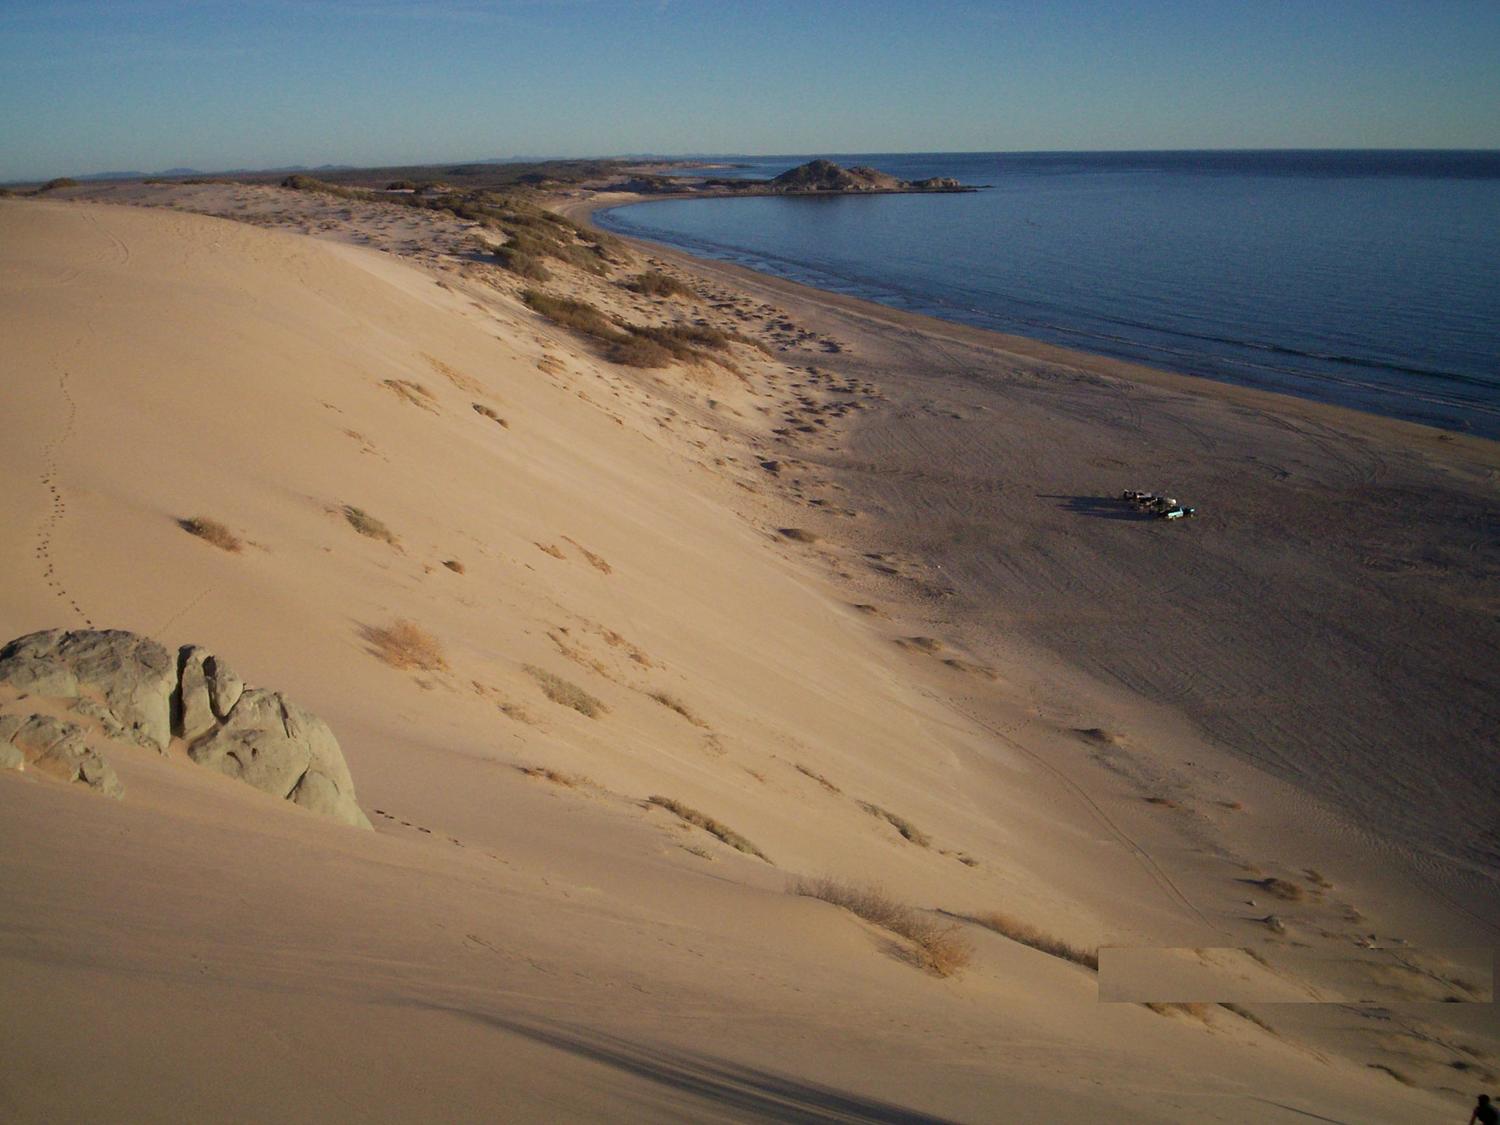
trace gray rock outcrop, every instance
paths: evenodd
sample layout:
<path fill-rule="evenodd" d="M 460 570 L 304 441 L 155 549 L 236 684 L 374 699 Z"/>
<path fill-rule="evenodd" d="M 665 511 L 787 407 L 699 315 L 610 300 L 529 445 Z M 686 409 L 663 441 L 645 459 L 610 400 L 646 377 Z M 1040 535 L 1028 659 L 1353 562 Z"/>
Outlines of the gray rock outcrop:
<path fill-rule="evenodd" d="M 0 649 L 0 680 L 23 692 L 44 697 L 87 700 L 93 717 L 107 717 L 121 732 L 117 735 L 164 752 L 171 738 L 171 697 L 177 682 L 177 664 L 165 648 L 151 640 L 123 630 L 51 630 L 22 636 Z"/>
<path fill-rule="evenodd" d="M 188 752 L 193 761 L 341 822 L 369 828 L 371 824 L 353 800 L 353 784 L 336 739 L 327 724 L 274 691 L 245 688 L 225 717 L 191 742 Z"/>
<path fill-rule="evenodd" d="M 68 699 L 73 712 L 97 720 L 107 737 L 126 738 L 165 752 L 173 735 L 183 740 L 190 760 L 345 824 L 367 828 L 371 824 L 356 803 L 353 782 L 336 739 L 327 724 L 276 692 L 248 687 L 222 660 L 199 646 L 184 646 L 175 659 L 158 643 L 125 631 L 55 630 L 23 636 L 0 649 L 0 682 L 28 695 Z M 27 719 L 0 715 L 0 743 L 19 747 L 24 761 L 119 795 L 119 783 L 106 763 L 87 747 L 81 728 L 37 715 Z M 0 751 L 0 767 L 13 756 Z"/>
<path fill-rule="evenodd" d="M 123 795 L 123 787 L 113 769 L 86 741 L 85 732 L 77 725 L 41 713 L 27 716 L 8 714 L 0 717 L 0 765 L 22 770 L 28 763 L 41 771 L 71 782 L 80 782 L 105 795 L 117 799 Z"/>

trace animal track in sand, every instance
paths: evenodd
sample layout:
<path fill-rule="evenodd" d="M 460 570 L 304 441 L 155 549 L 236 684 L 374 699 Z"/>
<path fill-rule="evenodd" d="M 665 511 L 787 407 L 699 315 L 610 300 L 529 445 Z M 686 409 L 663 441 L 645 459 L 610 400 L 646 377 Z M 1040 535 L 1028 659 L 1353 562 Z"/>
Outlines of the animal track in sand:
<path fill-rule="evenodd" d="M 49 506 L 38 532 L 38 542 L 35 554 L 43 569 L 43 580 L 58 598 L 65 602 L 87 627 L 94 628 L 94 623 L 64 586 L 57 574 L 57 566 L 53 554 L 53 536 L 58 524 L 66 516 L 67 504 L 58 485 L 58 455 L 61 448 L 72 435 L 78 410 L 67 384 L 67 373 L 59 377 L 59 387 L 66 405 L 66 414 L 61 435 L 43 447 L 43 472 L 40 480 L 49 493 Z"/>
<path fill-rule="evenodd" d="M 413 829 L 420 833 L 431 835 L 436 835 L 432 829 L 403 819 L 382 809 L 372 809 L 371 811 L 377 816 L 394 824 Z M 462 848 L 468 847 L 455 837 L 442 833 L 442 837 L 455 846 Z"/>

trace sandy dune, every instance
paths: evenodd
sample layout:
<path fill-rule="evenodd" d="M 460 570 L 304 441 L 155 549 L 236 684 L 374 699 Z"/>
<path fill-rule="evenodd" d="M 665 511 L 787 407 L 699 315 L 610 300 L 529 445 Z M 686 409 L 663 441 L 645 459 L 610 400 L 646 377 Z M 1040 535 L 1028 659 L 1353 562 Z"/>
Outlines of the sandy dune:
<path fill-rule="evenodd" d="M 829 904 L 786 892 L 797 874 L 873 881 L 942 921 L 1001 910 L 1078 945 L 1279 947 L 1258 916 L 1284 913 L 1297 940 L 1348 958 L 1367 929 L 1426 945 L 1484 945 L 1487 929 L 1416 889 L 1322 802 L 1339 791 L 1295 789 L 1218 747 L 1194 702 L 1227 673 L 1205 659 L 1206 621 L 1183 651 L 1196 676 L 1161 707 L 1161 668 L 1130 652 L 1162 643 L 1148 614 L 1094 639 L 1111 534 L 1136 530 L 1023 497 L 1046 452 L 971 426 L 961 369 L 916 401 L 874 382 L 918 336 L 885 336 L 833 306 L 758 314 L 789 352 L 737 351 L 738 378 L 720 367 L 642 375 L 614 367 L 520 304 L 510 283 L 461 258 L 462 237 L 434 227 L 413 258 L 195 215 L 84 203 L 0 203 L 0 319 L 8 344 L 0 373 L 0 641 L 37 628 L 94 624 L 212 646 L 252 682 L 286 688 L 337 732 L 375 834 L 343 829 L 165 755 L 111 746 L 126 797 L 115 803 L 32 774 L 0 774 L 0 992 L 1 1110 L 14 1119 L 470 1120 L 1413 1120 L 1453 1115 L 1489 1033 L 1474 1004 L 1406 1008 L 1379 1022 L 1333 1006 L 1258 1013 L 1278 1034 L 1220 1007 L 1163 1012 L 1104 1002 L 1089 970 L 963 922 L 973 962 L 947 979 L 922 969 L 913 947 Z M 440 644 L 444 667 L 413 671 L 380 660 L 377 630 L 411 620 Z M 1002 500 L 1016 515 L 1012 551 L 961 550 L 969 524 Z M 1224 555 L 1183 581 L 1231 583 L 1255 535 L 1215 515 Z M 1121 547 L 1120 583 L 1168 569 L 1174 547 L 1152 527 L 1150 546 Z M 767 858 L 745 853 L 647 799 L 660 794 L 728 826 Z M 1085 397 L 1019 358 L 1009 378 L 1058 403 Z M 777 294 L 707 271 L 734 317 Z M 1057 438 L 1096 458 L 1112 443 L 1089 411 Z M 221 520 L 245 545 L 234 554 L 187 534 L 179 519 Z M 641 313 L 605 281 L 561 279 L 605 305 Z M 886 410 L 931 410 L 935 422 L 890 436 Z M 1273 902 L 1253 878 L 1300 879 L 1297 901 Z M 942 515 L 902 542 L 914 497 Z M 973 612 L 975 589 L 1011 594 L 993 617 Z M 386 525 L 394 542 L 357 532 L 349 507 Z M 789 414 L 815 429 L 795 446 L 778 440 Z M 959 461 L 974 476 L 1021 484 L 952 488 Z M 1310 439 L 1303 432 L 1265 455 L 1288 465 Z M 1474 495 L 1462 460 L 1432 464 Z M 1264 738 L 1295 725 L 1273 710 Z M 1056 491 L 1086 493 L 1083 469 Z M 1226 483 L 1203 498 L 1234 504 Z"/>

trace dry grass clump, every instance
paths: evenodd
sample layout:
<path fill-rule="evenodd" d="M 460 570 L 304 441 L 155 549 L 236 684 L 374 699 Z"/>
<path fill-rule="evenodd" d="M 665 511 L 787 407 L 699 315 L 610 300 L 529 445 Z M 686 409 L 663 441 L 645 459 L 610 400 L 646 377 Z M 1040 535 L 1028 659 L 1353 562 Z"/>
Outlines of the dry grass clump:
<path fill-rule="evenodd" d="M 423 384 L 411 380 L 395 379 L 382 380 L 382 385 L 391 391 L 404 401 L 425 410 L 436 412 L 435 397 Z"/>
<path fill-rule="evenodd" d="M 627 288 L 642 295 L 664 297 L 682 296 L 691 299 L 697 296 L 696 292 L 688 285 L 657 270 L 648 270 L 627 284 Z"/>
<path fill-rule="evenodd" d="M 934 654 L 942 650 L 944 646 L 940 640 L 929 636 L 910 636 L 896 639 L 895 643 L 900 647 L 918 650 L 930 654 Z"/>
<path fill-rule="evenodd" d="M 518 770 L 529 777 L 548 781 L 557 785 L 568 788 L 590 787 L 594 784 L 590 779 L 581 775 L 572 774 L 545 767 L 533 766 L 516 766 Z"/>
<path fill-rule="evenodd" d="M 1219 1006 L 1232 1014 L 1253 1024 L 1268 1033 L 1279 1038 L 1279 1033 L 1267 1023 L 1247 1008 L 1239 1004 L 1228 1002 L 1221 1002 Z"/>
<path fill-rule="evenodd" d="M 342 511 L 349 524 L 361 535 L 395 545 L 399 542 L 395 534 L 383 522 L 357 507 L 345 504 Z"/>
<path fill-rule="evenodd" d="M 374 655 L 392 667 L 433 672 L 446 670 L 448 666 L 439 641 L 410 620 L 401 619 L 386 627 L 367 627 L 363 629 L 364 638 L 371 644 Z"/>
<path fill-rule="evenodd" d="M 546 697 L 553 702 L 570 708 L 589 718 L 595 718 L 609 709 L 602 702 L 577 685 L 539 667 L 528 664 L 523 668 L 537 683 Z"/>
<path fill-rule="evenodd" d="M 177 521 L 180 527 L 191 534 L 223 550 L 236 553 L 242 551 L 243 543 L 228 527 L 219 522 L 204 516 L 197 516 Z"/>
<path fill-rule="evenodd" d="M 716 820 L 673 799 L 655 795 L 648 799 L 648 804 L 664 808 L 688 823 L 703 829 L 735 849 L 759 858 L 768 863 L 773 863 L 765 854 L 746 838 Z"/>
<path fill-rule="evenodd" d="M 1286 880 L 1273 877 L 1267 877 L 1259 880 L 1253 880 L 1254 884 L 1260 887 L 1268 893 L 1277 898 L 1287 901 L 1300 901 L 1305 897 L 1305 893 L 1301 887 Z"/>
<path fill-rule="evenodd" d="M 612 342 L 607 353 L 607 358 L 610 362 L 623 366 L 646 369 L 661 368 L 669 365 L 674 357 L 673 352 L 648 338 L 631 334 Z"/>
<path fill-rule="evenodd" d="M 872 885 L 857 885 L 825 877 L 812 879 L 803 877 L 794 880 L 789 889 L 794 894 L 817 898 L 849 911 L 859 917 L 910 941 L 916 946 L 924 966 L 940 977 L 951 976 L 971 961 L 973 950 L 958 925 L 941 923 L 890 897 L 882 888 Z"/>
<path fill-rule="evenodd" d="M 585 547 L 569 536 L 563 536 L 563 539 L 571 544 L 580 551 L 591 566 L 602 573 L 607 575 L 612 573 L 612 567 L 603 557 Z"/>
<path fill-rule="evenodd" d="M 1031 925 L 999 912 L 990 912 L 985 914 L 973 916 L 970 920 L 1011 940 L 1045 953 L 1081 965 L 1097 973 L 1099 966 L 1097 951 L 1084 950 L 1043 932 Z"/>
<path fill-rule="evenodd" d="M 502 267 L 525 279 L 540 282 L 549 281 L 552 276 L 551 271 L 535 256 L 510 243 L 494 248 L 493 254 Z"/>
<path fill-rule="evenodd" d="M 860 801 L 860 807 L 870 814 L 889 823 L 907 840 L 924 848 L 930 846 L 931 838 L 902 817 L 873 803 Z"/>
<path fill-rule="evenodd" d="M 472 409 L 477 413 L 495 422 L 504 428 L 509 428 L 508 421 L 487 405 L 480 403 L 471 403 Z"/>
<path fill-rule="evenodd" d="M 612 320 L 594 306 L 586 302 L 550 295 L 535 289 L 526 289 L 521 295 L 523 303 L 555 323 L 583 334 L 608 345 L 607 358 L 616 364 L 642 368 L 666 367 L 673 359 L 689 360 L 706 359 L 724 363 L 710 353 L 726 348 L 731 340 L 755 344 L 749 338 L 711 328 L 687 325 L 663 327 L 622 324 Z"/>
<path fill-rule="evenodd" d="M 699 717 L 684 703 L 675 697 L 665 692 L 654 691 L 648 693 L 648 698 L 677 713 L 695 726 L 704 729 L 708 729 L 708 724 Z"/>
<path fill-rule="evenodd" d="M 1194 1019 L 1207 1025 L 1209 1021 L 1210 1005 L 1198 1002 L 1145 1002 L 1144 1007 L 1159 1015 L 1168 1016 L 1179 1016 Z"/>
<path fill-rule="evenodd" d="M 560 297 L 555 297 L 534 289 L 526 289 L 520 296 L 526 305 L 555 323 L 601 340 L 612 343 L 620 339 L 623 334 L 596 307 L 586 302 Z"/>
<path fill-rule="evenodd" d="M 815 543 L 819 540 L 816 534 L 805 529 L 789 527 L 778 529 L 778 534 L 791 541 L 806 543 Z"/>
<path fill-rule="evenodd" d="M 841 789 L 821 774 L 802 764 L 798 763 L 795 767 L 798 771 L 809 777 L 829 791 L 835 794 L 841 794 Z"/>

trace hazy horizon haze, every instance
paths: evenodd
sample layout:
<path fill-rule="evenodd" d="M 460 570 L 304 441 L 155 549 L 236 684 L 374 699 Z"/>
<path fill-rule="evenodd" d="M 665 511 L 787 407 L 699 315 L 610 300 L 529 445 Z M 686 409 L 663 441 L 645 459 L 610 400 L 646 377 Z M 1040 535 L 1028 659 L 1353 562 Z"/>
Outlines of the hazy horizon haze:
<path fill-rule="evenodd" d="M 1164 0 L 997 4 L 946 2 L 913 6 L 882 0 L 806 5 L 774 0 L 751 6 L 707 0 L 447 0 L 419 5 L 363 0 L 307 4 L 71 0 L 0 10 L 0 181 L 105 171 L 418 164 L 529 153 L 560 157 L 652 153 L 934 152 L 1304 148 L 1500 148 L 1500 4 L 1343 0 L 1315 6 L 1268 2 L 1225 8 Z"/>

